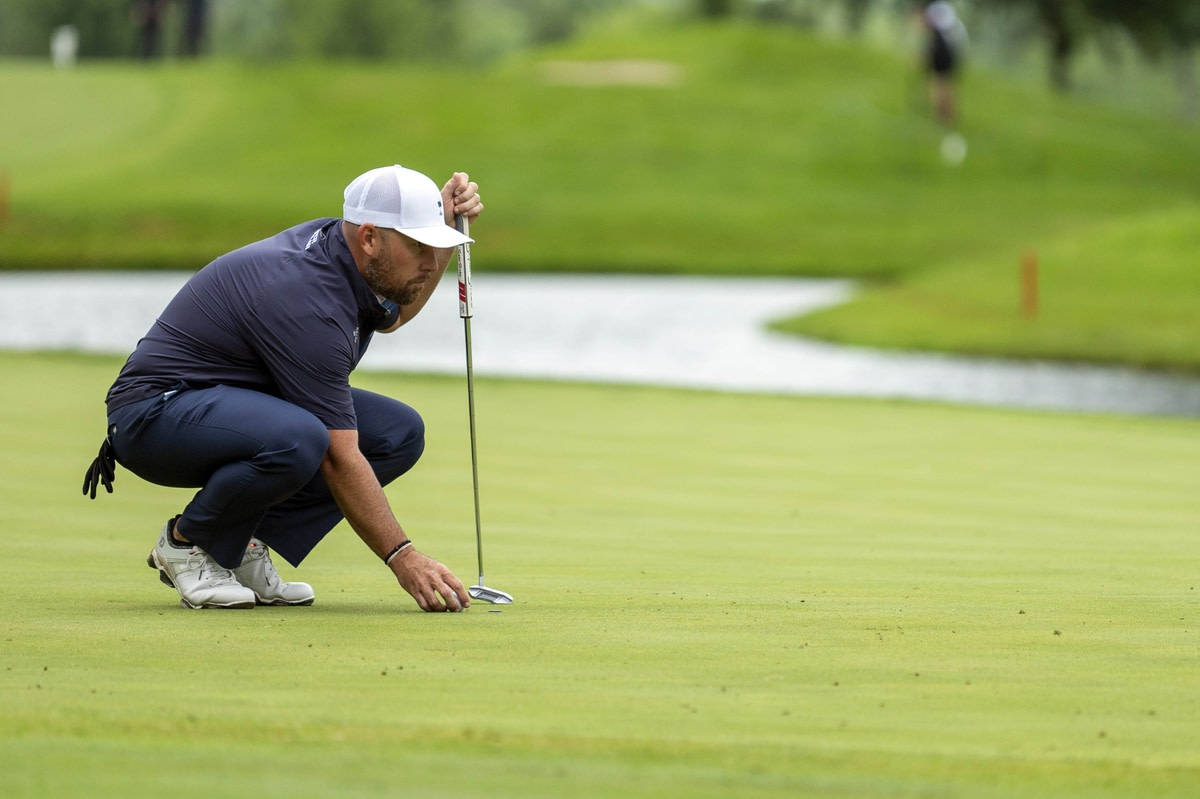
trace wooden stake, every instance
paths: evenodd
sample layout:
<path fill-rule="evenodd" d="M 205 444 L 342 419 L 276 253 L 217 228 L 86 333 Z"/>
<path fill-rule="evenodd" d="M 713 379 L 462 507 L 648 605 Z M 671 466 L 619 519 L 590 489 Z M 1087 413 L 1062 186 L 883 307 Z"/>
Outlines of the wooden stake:
<path fill-rule="evenodd" d="M 1029 248 L 1022 254 L 1020 269 L 1020 303 L 1022 315 L 1029 319 L 1036 319 L 1038 312 L 1039 299 L 1038 276 L 1038 258 L 1036 250 Z"/>
<path fill-rule="evenodd" d="M 6 171 L 0 171 L 0 227 L 5 226 L 8 222 L 10 211 L 10 198 L 11 188 L 9 176 Z"/>

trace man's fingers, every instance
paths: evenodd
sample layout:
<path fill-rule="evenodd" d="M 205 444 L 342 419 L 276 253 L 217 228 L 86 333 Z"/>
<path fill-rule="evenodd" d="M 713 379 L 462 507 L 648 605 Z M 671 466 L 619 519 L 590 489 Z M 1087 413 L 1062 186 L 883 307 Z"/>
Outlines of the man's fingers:
<path fill-rule="evenodd" d="M 454 202 L 455 211 L 461 211 L 479 204 L 482 202 L 478 192 L 478 186 L 472 182 L 469 186 L 453 194 Z"/>
<path fill-rule="evenodd" d="M 442 582 L 430 585 L 423 590 L 418 597 L 418 603 L 425 612 L 432 612 L 459 611 L 463 607 L 454 591 Z"/>
<path fill-rule="evenodd" d="M 443 189 L 443 195 L 448 212 L 458 215 L 463 215 L 473 220 L 479 216 L 484 208 L 482 201 L 478 193 L 479 188 L 477 183 L 471 180 L 466 172 L 455 172 Z"/>
<path fill-rule="evenodd" d="M 406 588 L 414 600 L 423 611 L 430 612 L 440 609 L 436 607 L 436 596 L 431 586 L 427 584 L 423 585 L 418 581 L 414 586 Z"/>
<path fill-rule="evenodd" d="M 468 591 L 461 581 L 452 573 L 447 569 L 442 577 L 451 590 L 460 607 L 464 608 L 470 606 L 470 599 Z"/>
<path fill-rule="evenodd" d="M 455 172 L 445 186 L 443 192 L 448 191 L 452 198 L 463 192 L 464 188 L 470 185 L 469 177 L 467 173 Z"/>
<path fill-rule="evenodd" d="M 467 216 L 469 219 L 473 220 L 481 214 L 484 208 L 483 203 L 476 198 L 473 202 L 468 202 L 461 205 L 456 205 L 454 210 L 455 214 Z"/>
<path fill-rule="evenodd" d="M 425 580 L 417 595 L 418 602 L 423 610 L 427 612 L 437 612 L 445 609 L 437 595 L 432 580 Z"/>
<path fill-rule="evenodd" d="M 400 576 L 401 582 L 422 610 L 428 612 L 461 611 L 470 605 L 469 594 L 459 579 L 447 568 L 442 564 L 415 552 L 412 557 L 420 557 L 420 562 L 407 564 L 406 574 Z"/>
<path fill-rule="evenodd" d="M 443 585 L 439 592 L 443 599 L 444 604 L 447 610 L 456 612 L 463 610 L 463 605 L 455 591 L 447 586 Z"/>
<path fill-rule="evenodd" d="M 426 605 L 424 609 L 428 612 L 444 612 L 445 606 L 440 599 L 434 589 L 428 587 L 426 596 Z"/>
<path fill-rule="evenodd" d="M 470 598 L 468 592 L 460 579 L 443 564 L 439 564 L 439 570 L 441 579 L 446 590 L 442 590 L 442 595 L 448 599 L 447 590 L 451 594 L 461 607 L 466 607 L 470 605 Z"/>

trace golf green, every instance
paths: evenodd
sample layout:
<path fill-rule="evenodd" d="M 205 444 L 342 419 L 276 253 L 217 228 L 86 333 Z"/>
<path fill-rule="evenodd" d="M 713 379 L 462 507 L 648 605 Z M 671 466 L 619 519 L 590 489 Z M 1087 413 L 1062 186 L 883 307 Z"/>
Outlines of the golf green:
<path fill-rule="evenodd" d="M 104 430 L 102 399 L 120 361 L 79 356 L 0 354 L 4 477 L 0 484 L 0 794 L 7 796 L 421 795 L 556 796 L 1192 796 L 1200 778 L 1200 576 L 1200 497 L 1195 490 L 1200 437 L 1197 421 L 1060 415 L 879 402 L 736 395 L 624 387 L 480 380 L 477 389 L 487 581 L 516 596 L 503 610 L 477 604 L 464 614 L 423 615 L 347 527 L 338 527 L 300 570 L 281 570 L 315 585 L 313 607 L 188 612 L 142 563 L 163 521 L 190 493 L 151 486 L 120 469 L 115 494 L 90 502 L 78 495 L 83 473 Z M 473 583 L 475 560 L 464 382 L 449 378 L 361 375 L 357 384 L 402 398 L 421 410 L 429 427 L 426 456 L 387 493 L 416 545 Z"/>

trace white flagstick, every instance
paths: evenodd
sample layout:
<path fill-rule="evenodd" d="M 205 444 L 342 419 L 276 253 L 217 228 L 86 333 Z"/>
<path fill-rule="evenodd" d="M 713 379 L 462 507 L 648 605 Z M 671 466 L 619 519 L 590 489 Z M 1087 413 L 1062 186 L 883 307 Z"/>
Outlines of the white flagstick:
<path fill-rule="evenodd" d="M 473 307 L 471 277 L 470 244 L 466 242 L 458 247 L 458 284 L 460 316 L 464 322 L 471 454 L 479 583 L 468 588 L 469 595 L 473 598 L 495 604 L 511 604 L 514 600 L 510 594 L 486 586 L 484 577 L 479 497 L 472 359 L 471 334 L 470 320 L 473 315 Z M 469 224 L 467 218 L 459 214 L 456 218 L 456 228 L 465 235 L 469 235 Z"/>

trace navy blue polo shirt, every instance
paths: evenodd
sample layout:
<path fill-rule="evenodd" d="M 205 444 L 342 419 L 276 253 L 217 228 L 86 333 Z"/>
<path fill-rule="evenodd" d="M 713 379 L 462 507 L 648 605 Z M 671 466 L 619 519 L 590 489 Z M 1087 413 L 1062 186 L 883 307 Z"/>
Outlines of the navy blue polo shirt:
<path fill-rule="evenodd" d="M 310 221 L 217 258 L 194 275 L 174 297 L 128 359 L 106 397 L 109 411 L 185 384 L 192 389 L 224 385 L 266 392 L 310 411 L 330 429 L 357 428 L 348 377 L 365 352 L 374 330 L 386 320 L 387 312 L 359 274 L 342 232 L 339 218 Z"/>

